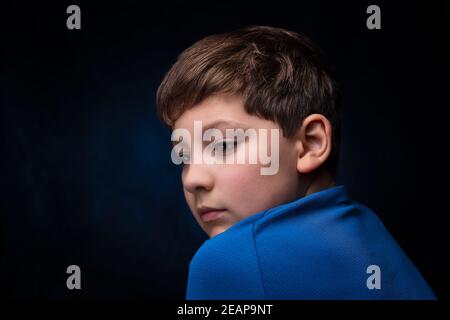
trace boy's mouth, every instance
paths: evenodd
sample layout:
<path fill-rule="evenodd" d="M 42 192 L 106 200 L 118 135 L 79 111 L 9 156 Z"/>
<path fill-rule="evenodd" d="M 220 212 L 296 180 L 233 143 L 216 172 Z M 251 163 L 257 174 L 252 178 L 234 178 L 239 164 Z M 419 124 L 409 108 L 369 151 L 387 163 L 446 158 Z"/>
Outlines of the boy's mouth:
<path fill-rule="evenodd" d="M 208 222 L 217 219 L 223 215 L 226 210 L 227 209 L 219 208 L 205 207 L 201 207 L 197 209 L 200 217 L 203 222 Z"/>

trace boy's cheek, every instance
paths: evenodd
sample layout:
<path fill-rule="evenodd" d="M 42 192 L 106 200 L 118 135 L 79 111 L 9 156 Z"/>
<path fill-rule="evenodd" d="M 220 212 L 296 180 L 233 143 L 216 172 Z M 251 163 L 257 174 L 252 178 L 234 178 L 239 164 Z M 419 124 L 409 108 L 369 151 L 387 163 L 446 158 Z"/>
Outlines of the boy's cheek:
<path fill-rule="evenodd" d="M 228 205 L 228 208 L 236 212 L 241 218 L 265 209 L 265 208 L 271 201 L 270 196 L 273 192 L 272 179 L 275 177 L 262 176 L 260 173 L 260 165 L 246 165 L 235 165 L 224 168 L 220 171 L 220 176 L 217 177 L 216 186 L 224 199 L 224 205 Z"/>
<path fill-rule="evenodd" d="M 243 192 L 249 192 L 259 184 L 263 181 L 262 177 L 260 174 L 260 165 L 254 164 L 234 164 L 232 165 L 227 165 L 222 168 L 218 170 L 216 184 L 222 188 L 226 188 L 228 192 L 239 194 Z M 240 196 L 246 196 L 244 194 Z"/>

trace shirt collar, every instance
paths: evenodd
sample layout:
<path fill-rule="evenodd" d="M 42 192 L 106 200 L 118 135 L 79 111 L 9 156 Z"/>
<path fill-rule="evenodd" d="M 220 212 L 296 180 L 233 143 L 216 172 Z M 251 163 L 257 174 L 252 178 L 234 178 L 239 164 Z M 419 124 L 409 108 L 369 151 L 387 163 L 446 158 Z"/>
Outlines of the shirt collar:
<path fill-rule="evenodd" d="M 255 223 L 255 229 L 258 229 L 264 226 L 268 222 L 291 213 L 300 214 L 298 213 L 305 214 L 314 213 L 324 209 L 328 210 L 338 205 L 347 203 L 351 200 L 348 195 L 347 188 L 343 185 L 340 185 L 328 188 L 297 199 L 291 202 L 285 203 L 252 215 L 240 221 L 224 232 L 226 232 L 243 226 L 244 225 Z"/>

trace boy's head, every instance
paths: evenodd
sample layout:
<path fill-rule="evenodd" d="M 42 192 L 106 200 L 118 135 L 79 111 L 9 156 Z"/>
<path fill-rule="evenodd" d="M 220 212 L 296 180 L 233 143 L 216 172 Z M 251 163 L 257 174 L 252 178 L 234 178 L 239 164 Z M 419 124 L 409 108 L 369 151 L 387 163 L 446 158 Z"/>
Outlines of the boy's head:
<path fill-rule="evenodd" d="M 213 127 L 217 133 L 223 132 L 224 139 L 218 139 L 220 134 L 208 139 L 225 150 L 225 157 L 237 157 L 243 153 L 248 160 L 252 154 L 261 155 L 260 144 L 250 142 L 252 138 L 227 140 L 226 129 L 256 129 L 256 141 L 268 141 L 264 149 L 279 154 L 276 174 L 261 175 L 262 158 L 255 163 L 217 163 L 189 162 L 183 166 L 182 179 L 186 200 L 195 218 L 204 231 L 211 237 L 224 231 L 237 222 L 256 213 L 290 201 L 333 185 L 338 158 L 339 114 L 336 103 L 336 85 L 319 49 L 305 37 L 293 32 L 277 28 L 254 26 L 229 33 L 209 36 L 199 41 L 182 53 L 166 75 L 157 92 L 157 111 L 160 118 L 174 130 L 183 130 L 192 136 L 196 135 L 196 125 L 201 121 L 202 129 Z M 182 140 L 184 154 L 196 145 L 184 136 Z M 282 133 L 277 137 L 270 134 L 271 130 L 278 130 Z M 215 146 L 212 154 L 223 156 Z M 270 132 L 261 140 L 261 131 Z M 206 148 L 203 141 L 200 148 Z"/>

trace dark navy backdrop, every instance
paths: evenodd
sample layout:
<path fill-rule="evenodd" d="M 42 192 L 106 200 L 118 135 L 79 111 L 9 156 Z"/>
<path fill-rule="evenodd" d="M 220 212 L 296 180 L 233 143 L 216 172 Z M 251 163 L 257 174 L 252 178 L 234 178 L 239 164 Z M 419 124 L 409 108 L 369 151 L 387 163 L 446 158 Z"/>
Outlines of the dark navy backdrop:
<path fill-rule="evenodd" d="M 342 4 L 322 1 L 296 1 L 292 3 L 215 4 L 167 3 L 157 5 L 131 1 L 93 5 L 80 0 L 82 30 L 72 32 L 66 28 L 66 7 L 74 3 L 45 4 L 41 2 L 2 5 L 3 21 L 1 82 L 2 96 L 2 148 L 0 250 L 1 293 L 8 297 L 55 298 L 184 298 L 189 260 L 206 237 L 196 224 L 184 200 L 180 180 L 180 169 L 170 162 L 170 131 L 157 120 L 155 113 L 155 92 L 164 74 L 182 50 L 204 36 L 253 24 L 277 26 L 305 33 L 324 49 L 336 70 L 342 94 L 343 119 L 342 154 L 338 182 L 346 185 L 355 199 L 374 209 L 428 280 L 439 297 L 447 297 L 449 245 L 446 214 L 449 166 L 447 111 L 449 96 L 449 52 L 445 45 L 449 38 L 449 4 L 443 1 L 416 3 L 405 1 L 393 3 L 378 2 L 382 11 L 382 30 L 370 31 L 365 26 L 369 1 Z M 72 264 L 80 265 L 82 272 L 82 291 L 69 291 L 66 287 L 66 267 Z"/>

